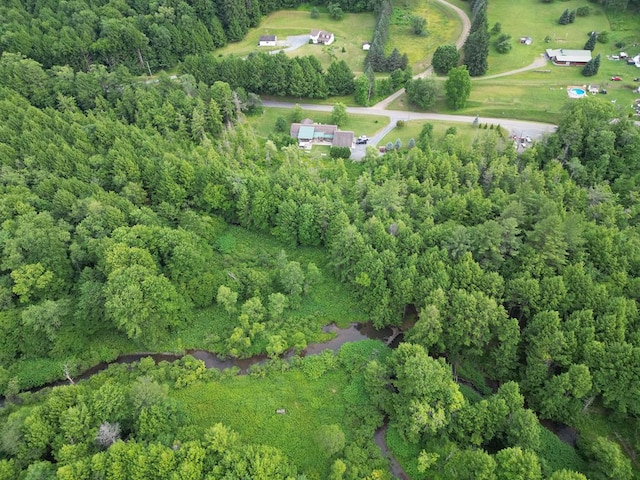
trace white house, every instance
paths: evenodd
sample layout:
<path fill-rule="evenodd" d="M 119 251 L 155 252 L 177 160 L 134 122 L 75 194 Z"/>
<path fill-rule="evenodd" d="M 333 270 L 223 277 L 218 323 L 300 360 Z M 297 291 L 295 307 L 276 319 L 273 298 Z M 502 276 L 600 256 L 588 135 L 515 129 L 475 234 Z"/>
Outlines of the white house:
<path fill-rule="evenodd" d="M 275 35 L 262 35 L 264 36 L 260 36 L 258 46 L 276 46 L 277 42 L 277 36 Z"/>
<path fill-rule="evenodd" d="M 320 30 L 313 29 L 310 34 L 310 39 L 313 44 L 320 44 L 329 45 L 334 42 L 335 38 L 333 33 Z"/>

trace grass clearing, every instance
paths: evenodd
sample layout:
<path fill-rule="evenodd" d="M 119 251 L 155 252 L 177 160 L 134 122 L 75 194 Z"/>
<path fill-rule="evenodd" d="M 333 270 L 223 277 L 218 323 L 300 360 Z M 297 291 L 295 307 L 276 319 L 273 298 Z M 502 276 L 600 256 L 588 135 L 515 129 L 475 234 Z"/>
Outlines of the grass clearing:
<path fill-rule="evenodd" d="M 386 53 L 390 54 L 395 47 L 401 54 L 406 52 L 415 74 L 424 71 L 430 64 L 433 53 L 439 45 L 455 43 L 462 30 L 461 22 L 453 10 L 433 0 L 422 1 L 414 0 L 395 2 L 389 32 L 389 39 L 386 46 Z M 411 32 L 410 21 L 410 16 L 421 16 L 427 20 L 427 36 L 417 36 Z"/>
<path fill-rule="evenodd" d="M 356 136 L 363 135 L 371 136 L 381 129 L 389 123 L 389 117 L 384 116 L 366 115 L 348 113 L 347 122 L 339 129 L 349 131 L 353 131 Z M 264 108 L 261 115 L 249 116 L 247 120 L 259 136 L 266 137 L 275 132 L 275 125 L 277 118 L 282 116 L 291 124 L 291 109 L 283 108 Z M 323 112 L 311 110 L 303 110 L 303 118 L 310 118 L 317 123 L 331 124 L 331 112 Z"/>
<path fill-rule="evenodd" d="M 423 125 L 430 122 L 433 126 L 434 141 L 437 143 L 443 140 L 446 134 L 448 128 L 455 127 L 457 132 L 456 134 L 461 140 L 464 145 L 471 146 L 476 138 L 482 135 L 489 130 L 485 130 L 466 123 L 419 120 L 413 120 L 406 123 L 404 127 L 400 128 L 396 127 L 383 138 L 379 145 L 384 146 L 389 142 L 395 143 L 397 139 L 401 140 L 403 148 L 407 147 L 410 139 L 412 138 L 417 142 Z"/>
<path fill-rule="evenodd" d="M 309 473 L 311 478 L 320 479 L 327 478 L 332 459 L 318 446 L 316 434 L 323 425 L 340 425 L 348 442 L 354 436 L 347 426 L 345 408 L 342 395 L 347 385 L 347 375 L 342 371 L 333 371 L 314 379 L 307 378 L 301 370 L 292 370 L 287 372 L 262 378 L 247 376 L 238 376 L 219 381 L 195 384 L 171 393 L 174 398 L 178 399 L 189 414 L 189 420 L 203 431 L 216 423 L 221 422 L 239 433 L 246 442 L 270 445 L 281 449 L 299 469 Z M 287 413 L 283 415 L 276 414 L 276 409 L 285 408 Z"/>
<path fill-rule="evenodd" d="M 278 51 L 284 47 L 257 47 L 260 35 L 276 35 L 279 41 L 285 41 L 287 36 L 309 34 L 312 29 L 326 30 L 334 33 L 335 39 L 334 43 L 329 46 L 305 44 L 299 48 L 285 53 L 290 57 L 312 55 L 316 56 L 325 70 L 333 61 L 345 60 L 354 72 L 362 72 L 366 52 L 362 50 L 362 43 L 371 40 L 375 23 L 375 17 L 373 13 L 345 14 L 342 20 L 332 20 L 325 9 L 320 9 L 319 19 L 312 19 L 308 10 L 285 10 L 274 12 L 263 18 L 259 26 L 250 30 L 243 40 L 228 45 L 216 51 L 220 56 L 231 55 L 246 56 L 253 52 L 267 52 L 271 50 Z"/>
<path fill-rule="evenodd" d="M 511 0 L 491 0 L 488 4 L 488 17 L 490 30 L 497 21 L 502 24 L 502 32 L 512 36 L 513 49 L 508 54 L 498 54 L 491 45 L 488 75 L 507 71 L 523 67 L 532 63 L 539 54 L 548 48 L 582 49 L 588 38 L 588 33 L 592 31 L 612 31 L 611 26 L 601 6 L 584 0 L 570 0 L 552 3 L 532 2 L 515 2 Z M 565 9 L 573 10 L 586 5 L 590 7 L 591 14 L 585 17 L 576 17 L 575 22 L 568 25 L 558 25 L 558 20 Z M 530 36 L 533 41 L 532 46 L 521 45 L 518 38 L 522 36 Z M 596 53 L 603 47 L 600 43 L 596 49 Z M 550 42 L 545 43 L 545 37 L 550 37 Z M 496 39 L 493 35 L 492 41 Z"/>

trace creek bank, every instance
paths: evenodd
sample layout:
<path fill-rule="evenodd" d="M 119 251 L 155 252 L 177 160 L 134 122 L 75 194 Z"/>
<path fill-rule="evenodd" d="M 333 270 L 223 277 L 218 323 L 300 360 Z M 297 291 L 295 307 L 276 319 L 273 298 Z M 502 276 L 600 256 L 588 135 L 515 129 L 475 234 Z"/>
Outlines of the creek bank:
<path fill-rule="evenodd" d="M 388 427 L 388 422 L 386 418 L 384 423 L 381 427 L 377 429 L 374 435 L 374 441 L 380 449 L 383 455 L 389 462 L 390 466 L 390 470 L 395 479 L 404 480 L 409 480 L 409 477 L 394 456 L 388 447 L 386 441 L 386 434 Z"/>

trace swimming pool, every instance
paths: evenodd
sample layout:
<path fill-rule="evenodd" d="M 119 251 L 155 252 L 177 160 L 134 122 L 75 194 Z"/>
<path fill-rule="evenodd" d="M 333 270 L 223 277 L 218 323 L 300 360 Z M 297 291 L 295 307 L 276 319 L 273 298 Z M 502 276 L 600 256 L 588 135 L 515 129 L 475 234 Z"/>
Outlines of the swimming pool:
<path fill-rule="evenodd" d="M 586 91 L 584 87 L 570 86 L 567 89 L 568 96 L 571 98 L 580 98 L 586 96 Z"/>

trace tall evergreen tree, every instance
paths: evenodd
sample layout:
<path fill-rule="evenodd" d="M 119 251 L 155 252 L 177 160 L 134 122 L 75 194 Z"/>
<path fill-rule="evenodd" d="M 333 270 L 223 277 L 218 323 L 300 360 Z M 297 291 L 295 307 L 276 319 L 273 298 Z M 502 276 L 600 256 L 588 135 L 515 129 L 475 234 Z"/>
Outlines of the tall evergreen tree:
<path fill-rule="evenodd" d="M 599 69 L 600 63 L 600 55 L 599 53 L 596 57 L 591 59 L 583 68 L 582 72 L 583 76 L 593 76 L 597 74 Z"/>
<path fill-rule="evenodd" d="M 597 38 L 597 33 L 592 31 L 589 37 L 589 38 L 585 44 L 583 49 L 593 51 L 595 47 Z"/>

